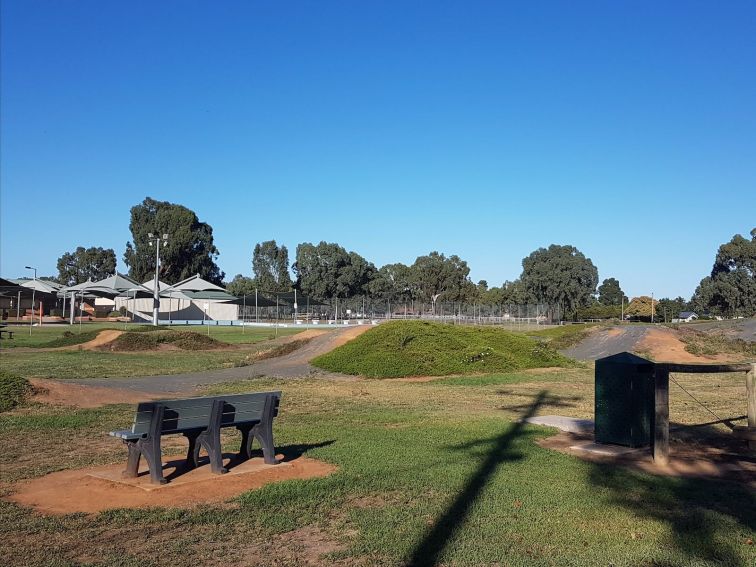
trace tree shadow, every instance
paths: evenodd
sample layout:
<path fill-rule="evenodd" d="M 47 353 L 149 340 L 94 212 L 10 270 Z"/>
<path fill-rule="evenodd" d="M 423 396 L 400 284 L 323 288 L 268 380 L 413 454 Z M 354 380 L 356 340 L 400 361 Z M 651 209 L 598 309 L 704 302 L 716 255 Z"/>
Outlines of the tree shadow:
<path fill-rule="evenodd" d="M 671 544 L 692 562 L 707 562 L 730 566 L 746 565 L 737 552 L 735 547 L 748 545 L 717 524 L 712 513 L 725 515 L 750 532 L 756 531 L 756 493 L 750 484 L 747 469 L 741 477 L 745 482 L 707 478 L 660 476 L 613 464 L 592 463 L 587 479 L 595 487 L 609 491 L 608 503 L 631 511 L 634 515 L 667 524 L 670 529 Z M 734 449 L 737 441 L 711 425 L 737 418 L 692 426 L 676 425 L 671 428 L 674 433 L 672 443 L 685 453 L 685 459 L 696 459 L 696 451 L 712 448 Z M 725 452 L 721 454 L 706 454 L 707 462 L 755 462 L 749 455 Z M 755 480 L 751 474 L 751 484 Z"/>
<path fill-rule="evenodd" d="M 575 407 L 577 402 L 582 400 L 583 398 L 579 396 L 562 396 L 549 394 L 548 391 L 542 391 L 535 396 L 527 393 L 519 393 L 512 390 L 505 390 L 501 389 L 494 392 L 498 395 L 505 396 L 510 396 L 534 399 L 538 400 L 538 406 L 547 406 L 553 408 L 568 408 Z M 528 413 L 532 407 L 532 402 L 526 402 L 521 404 L 499 406 L 497 409 L 522 414 Z M 532 417 L 534 415 L 529 415 L 521 418 Z"/>
<path fill-rule="evenodd" d="M 590 483 L 596 487 L 611 491 L 608 502 L 632 511 L 634 515 L 667 524 L 672 532 L 670 544 L 695 563 L 704 562 L 730 566 L 746 565 L 736 552 L 735 547 L 748 545 L 728 532 L 724 534 L 718 530 L 712 512 L 727 515 L 751 532 L 756 530 L 756 498 L 753 491 L 746 485 L 733 482 L 695 478 L 658 477 L 607 464 L 592 464 L 588 477 Z"/>
<path fill-rule="evenodd" d="M 520 420 L 512 423 L 499 435 L 492 438 L 478 440 L 453 446 L 451 450 L 467 450 L 479 447 L 489 447 L 484 454 L 484 459 L 477 469 L 467 480 L 463 488 L 433 527 L 413 550 L 406 564 L 415 567 L 436 565 L 439 557 L 454 535 L 464 523 L 473 505 L 501 463 L 522 459 L 521 455 L 512 451 L 511 446 L 514 440 L 521 435 L 525 425 L 524 420 L 533 416 L 545 400 L 555 398 L 542 390 L 524 410 Z"/>

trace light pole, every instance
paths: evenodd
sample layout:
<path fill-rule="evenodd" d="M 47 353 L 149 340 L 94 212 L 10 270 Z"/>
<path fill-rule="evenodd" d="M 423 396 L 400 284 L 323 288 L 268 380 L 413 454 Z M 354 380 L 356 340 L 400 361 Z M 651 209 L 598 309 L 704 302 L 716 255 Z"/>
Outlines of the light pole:
<path fill-rule="evenodd" d="M 34 280 L 35 284 L 33 288 L 32 287 L 33 292 L 32 299 L 32 312 L 30 320 L 30 328 L 29 333 L 31 337 L 32 332 L 33 322 L 33 316 L 35 300 L 36 283 L 37 275 L 37 268 L 29 266 L 25 266 L 26 269 L 33 270 L 34 274 Z"/>
<path fill-rule="evenodd" d="M 153 327 L 158 325 L 159 308 L 160 304 L 159 293 L 159 275 L 160 257 L 159 253 L 161 245 L 161 241 L 163 247 L 167 246 L 168 234 L 162 234 L 162 238 L 158 235 L 153 235 L 153 233 L 148 233 L 149 242 L 149 246 L 155 246 L 156 252 L 156 260 L 153 295 Z"/>

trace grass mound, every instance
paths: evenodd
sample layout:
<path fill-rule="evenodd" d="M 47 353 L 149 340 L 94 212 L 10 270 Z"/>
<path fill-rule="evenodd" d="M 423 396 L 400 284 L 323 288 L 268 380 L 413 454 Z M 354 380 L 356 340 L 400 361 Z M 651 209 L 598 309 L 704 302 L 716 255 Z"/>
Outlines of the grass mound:
<path fill-rule="evenodd" d="M 118 337 L 108 345 L 108 350 L 124 352 L 158 350 L 162 344 L 169 344 L 184 350 L 211 350 L 227 346 L 226 344 L 211 337 L 190 331 L 158 330 L 151 332 L 126 332 Z"/>
<path fill-rule="evenodd" d="M 0 412 L 8 411 L 21 404 L 32 391 L 32 387 L 26 379 L 12 373 L 6 371 L 0 370 Z"/>
<path fill-rule="evenodd" d="M 311 363 L 325 370 L 371 377 L 386 378 L 420 375 L 440 376 L 445 375 L 511 371 L 532 368 L 559 366 L 566 367 L 575 364 L 572 360 L 563 356 L 546 344 L 532 338 L 494 328 L 458 326 L 418 321 L 397 321 L 380 325 L 348 343 L 314 359 Z"/>

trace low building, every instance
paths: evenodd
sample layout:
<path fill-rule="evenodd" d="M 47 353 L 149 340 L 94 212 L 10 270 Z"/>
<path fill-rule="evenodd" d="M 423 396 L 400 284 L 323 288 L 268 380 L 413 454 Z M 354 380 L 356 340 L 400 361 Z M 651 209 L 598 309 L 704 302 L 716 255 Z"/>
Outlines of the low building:
<path fill-rule="evenodd" d="M 684 311 L 679 313 L 678 318 L 672 320 L 676 322 L 680 323 L 685 322 L 690 322 L 699 318 L 699 316 L 695 312 L 691 311 Z"/>

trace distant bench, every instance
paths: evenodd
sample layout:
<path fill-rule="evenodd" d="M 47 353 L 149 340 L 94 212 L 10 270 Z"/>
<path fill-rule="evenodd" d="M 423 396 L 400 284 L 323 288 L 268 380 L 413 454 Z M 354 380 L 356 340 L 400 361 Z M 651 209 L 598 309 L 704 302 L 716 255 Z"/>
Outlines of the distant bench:
<path fill-rule="evenodd" d="M 186 461 L 187 467 L 194 468 L 199 466 L 199 448 L 204 448 L 209 457 L 212 472 L 220 475 L 228 471 L 223 467 L 220 435 L 220 430 L 225 427 L 234 427 L 243 433 L 239 455 L 243 459 L 249 459 L 253 439 L 257 439 L 262 448 L 265 464 L 276 464 L 272 427 L 273 418 L 277 417 L 281 391 L 170 400 L 140 403 L 137 408 L 132 428 L 128 430 L 111 431 L 109 435 L 122 439 L 128 448 L 128 458 L 124 477 L 131 478 L 137 477 L 140 458 L 144 456 L 149 468 L 152 484 L 163 484 L 167 482 L 162 473 L 161 435 L 181 434 L 188 438 L 189 444 Z"/>
<path fill-rule="evenodd" d="M 4 330 L 6 329 L 0 329 L 0 339 L 4 338 L 3 337 L 3 334 L 7 334 L 9 335 L 8 338 L 13 339 L 14 331 Z"/>

